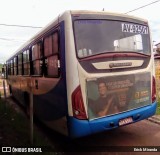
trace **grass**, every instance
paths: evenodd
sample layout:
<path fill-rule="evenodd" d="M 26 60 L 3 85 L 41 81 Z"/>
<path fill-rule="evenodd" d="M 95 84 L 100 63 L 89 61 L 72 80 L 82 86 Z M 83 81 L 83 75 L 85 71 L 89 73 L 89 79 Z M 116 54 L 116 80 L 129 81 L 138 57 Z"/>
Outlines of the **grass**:
<path fill-rule="evenodd" d="M 4 65 L 0 63 L 0 72 L 1 70 L 3 66 Z"/>
<path fill-rule="evenodd" d="M 160 100 L 159 102 L 158 100 L 157 105 L 156 115 L 160 115 Z"/>
<path fill-rule="evenodd" d="M 0 146 L 12 146 L 17 147 L 15 146 L 28 147 L 32 147 L 30 146 L 36 147 L 34 146 L 41 147 L 48 147 L 53 149 L 53 147 L 45 135 L 43 135 L 35 126 L 34 129 L 34 134 L 33 145 L 30 144 L 30 134 L 29 121 L 27 117 L 26 119 L 26 116 L 16 112 L 13 108 L 6 104 L 5 103 L 4 101 L 0 99 Z"/>

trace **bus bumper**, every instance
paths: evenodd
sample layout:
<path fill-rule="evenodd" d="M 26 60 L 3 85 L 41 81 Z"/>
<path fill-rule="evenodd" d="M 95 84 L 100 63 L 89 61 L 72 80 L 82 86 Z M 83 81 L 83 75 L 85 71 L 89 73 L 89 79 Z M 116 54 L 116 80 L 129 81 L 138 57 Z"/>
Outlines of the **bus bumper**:
<path fill-rule="evenodd" d="M 73 117 L 69 117 L 68 119 L 68 123 L 69 135 L 71 138 L 76 138 L 86 136 L 95 133 L 104 131 L 113 129 L 119 127 L 119 120 L 130 117 L 132 117 L 133 121 L 132 123 L 134 123 L 150 117 L 155 114 L 156 110 L 157 104 L 155 101 L 153 104 L 146 106 L 142 108 L 136 109 L 122 113 L 114 115 L 101 118 L 93 120 L 79 120 Z"/>

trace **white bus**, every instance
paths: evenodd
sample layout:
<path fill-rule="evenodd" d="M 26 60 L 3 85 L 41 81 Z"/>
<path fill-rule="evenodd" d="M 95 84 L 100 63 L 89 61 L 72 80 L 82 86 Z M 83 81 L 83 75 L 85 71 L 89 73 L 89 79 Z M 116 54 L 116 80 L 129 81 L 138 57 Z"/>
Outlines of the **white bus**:
<path fill-rule="evenodd" d="M 32 82 L 32 86 L 34 109 L 34 114 L 41 120 L 50 127 L 64 134 L 74 138 L 108 130 L 139 121 L 147 118 L 155 114 L 156 108 L 156 103 L 155 80 L 153 68 L 154 60 L 151 43 L 150 29 L 146 20 L 122 14 L 92 11 L 67 11 L 60 15 L 52 22 L 17 50 L 7 61 L 7 77 L 10 91 L 17 100 L 28 109 L 29 103 L 30 86 Z"/>

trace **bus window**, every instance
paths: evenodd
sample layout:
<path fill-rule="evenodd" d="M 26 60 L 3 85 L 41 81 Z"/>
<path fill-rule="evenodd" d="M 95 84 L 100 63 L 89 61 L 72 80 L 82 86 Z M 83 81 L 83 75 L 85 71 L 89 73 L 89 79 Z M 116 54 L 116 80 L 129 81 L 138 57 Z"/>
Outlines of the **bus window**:
<path fill-rule="evenodd" d="M 11 75 L 11 63 L 12 62 L 8 61 L 8 75 Z"/>
<path fill-rule="evenodd" d="M 122 38 L 118 40 L 116 40 L 114 41 L 115 51 L 124 51 L 122 50 L 126 51 L 128 50 L 128 51 L 132 50 L 130 51 L 139 51 L 139 52 L 143 50 L 142 37 L 139 33 L 138 35 L 136 35 L 128 37 Z"/>
<path fill-rule="evenodd" d="M 18 75 L 22 75 L 22 53 L 18 55 Z"/>
<path fill-rule="evenodd" d="M 11 60 L 11 75 L 14 75 L 14 69 L 13 64 L 13 60 Z"/>
<path fill-rule="evenodd" d="M 10 71 L 11 67 L 10 65 L 10 61 L 7 61 L 7 71 L 8 75 L 11 75 Z"/>
<path fill-rule="evenodd" d="M 58 33 L 56 30 L 56 32 L 49 36 L 45 38 L 44 43 L 44 49 L 45 61 L 47 69 L 46 76 L 49 77 L 57 77 L 59 76 L 59 72 L 60 64 L 58 57 L 59 46 L 58 37 Z"/>
<path fill-rule="evenodd" d="M 30 68 L 29 55 L 29 50 L 25 51 L 23 53 L 23 63 L 24 71 L 24 75 L 29 75 L 30 73 Z"/>
<path fill-rule="evenodd" d="M 18 56 L 14 57 L 14 75 L 17 75 L 17 57 Z"/>
<path fill-rule="evenodd" d="M 58 53 L 58 32 L 57 32 L 53 34 L 53 53 Z"/>
<path fill-rule="evenodd" d="M 52 35 L 50 35 L 50 36 L 45 38 L 44 43 L 44 56 L 47 56 L 45 57 L 52 55 Z"/>
<path fill-rule="evenodd" d="M 146 25 L 136 24 L 128 22 L 115 21 L 105 20 L 76 20 L 74 23 L 74 27 L 75 39 L 77 55 L 80 58 L 86 57 L 103 53 L 116 52 L 126 52 L 130 51 L 131 52 L 142 53 L 147 55 L 151 55 L 150 46 L 149 28 Z"/>
<path fill-rule="evenodd" d="M 33 71 L 33 75 L 40 75 L 38 76 L 42 75 L 41 64 L 41 58 L 42 54 L 41 47 L 41 43 L 38 43 L 33 46 L 32 47 L 32 57 Z"/>
<path fill-rule="evenodd" d="M 33 69 L 34 75 L 41 75 L 40 61 L 41 60 L 36 60 L 34 61 L 33 62 Z"/>
<path fill-rule="evenodd" d="M 40 44 L 37 44 L 33 46 L 32 49 L 32 60 L 35 60 L 40 58 Z"/>
<path fill-rule="evenodd" d="M 59 64 L 58 55 L 53 55 L 55 56 L 48 57 L 48 62 L 47 71 L 49 76 L 59 77 L 58 76 L 58 72 Z"/>

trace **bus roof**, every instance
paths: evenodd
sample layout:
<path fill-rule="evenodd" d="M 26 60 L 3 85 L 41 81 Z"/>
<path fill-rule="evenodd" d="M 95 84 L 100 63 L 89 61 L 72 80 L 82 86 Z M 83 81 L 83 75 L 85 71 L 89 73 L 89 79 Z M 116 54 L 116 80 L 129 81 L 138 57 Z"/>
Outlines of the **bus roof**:
<path fill-rule="evenodd" d="M 88 14 L 103 15 L 107 15 L 116 16 L 130 18 L 138 20 L 145 22 L 148 22 L 148 20 L 146 19 L 134 16 L 123 13 L 119 13 L 106 11 L 96 11 L 82 10 L 72 10 L 70 11 L 72 15 L 76 14 L 74 15 L 81 14 Z"/>

